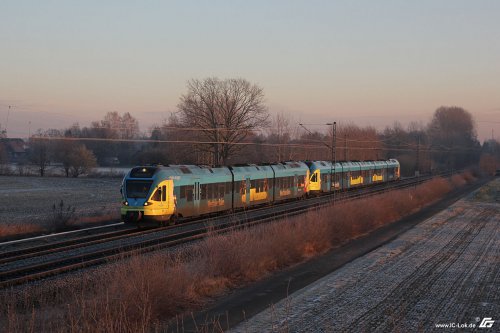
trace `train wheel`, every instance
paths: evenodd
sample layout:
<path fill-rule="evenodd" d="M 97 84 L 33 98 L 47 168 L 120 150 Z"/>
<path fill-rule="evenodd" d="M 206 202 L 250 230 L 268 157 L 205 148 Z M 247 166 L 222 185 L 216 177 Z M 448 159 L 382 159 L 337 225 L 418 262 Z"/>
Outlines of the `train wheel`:
<path fill-rule="evenodd" d="M 169 225 L 176 225 L 178 222 L 178 216 L 174 214 L 173 216 L 172 214 L 169 220 Z"/>

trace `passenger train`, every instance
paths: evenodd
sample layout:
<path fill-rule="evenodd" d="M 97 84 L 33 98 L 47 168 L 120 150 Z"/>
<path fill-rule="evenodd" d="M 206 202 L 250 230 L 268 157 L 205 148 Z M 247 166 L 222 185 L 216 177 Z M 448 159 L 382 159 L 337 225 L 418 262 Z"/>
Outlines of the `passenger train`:
<path fill-rule="evenodd" d="M 356 187 L 367 186 L 400 179 L 400 164 L 396 159 L 367 162 L 341 162 L 333 164 L 327 161 L 292 161 L 263 165 L 254 164 L 216 167 L 198 165 L 140 166 L 132 168 L 123 179 L 121 190 L 123 201 L 121 216 L 125 223 L 141 225 L 150 224 L 174 224 L 181 218 L 249 208 L 253 206 L 301 198 L 310 195 L 350 189 Z"/>

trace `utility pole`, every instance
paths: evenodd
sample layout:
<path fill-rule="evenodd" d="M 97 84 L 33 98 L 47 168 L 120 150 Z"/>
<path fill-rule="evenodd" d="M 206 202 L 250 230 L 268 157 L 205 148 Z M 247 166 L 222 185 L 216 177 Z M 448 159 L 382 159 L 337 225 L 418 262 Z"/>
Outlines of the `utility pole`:
<path fill-rule="evenodd" d="M 330 148 L 331 152 L 331 165 L 330 180 L 331 184 L 330 187 L 333 188 L 333 204 L 335 204 L 335 189 L 334 178 L 333 176 L 335 172 L 336 154 L 336 122 L 332 122 L 334 123 L 327 123 L 324 125 L 330 126 L 332 126 L 332 141 L 331 145 L 326 144 L 328 143 L 322 142 L 322 143 L 329 148 Z M 312 134 L 311 130 L 310 132 L 304 125 L 306 124 L 299 123 L 300 126 L 305 129 L 308 133 Z M 313 124 L 316 125 L 322 125 L 324 124 Z"/>
<path fill-rule="evenodd" d="M 8 107 L 8 111 L 6 120 L 5 129 L 5 136 L 7 139 L 8 133 L 8 126 L 10 111 L 12 107 L 13 109 L 13 106 L 9 105 Z"/>
<path fill-rule="evenodd" d="M 325 125 L 331 125 L 332 127 L 332 134 L 331 155 L 331 172 L 330 176 L 331 182 L 331 187 L 333 190 L 333 205 L 335 205 L 335 197 L 336 187 L 334 173 L 335 175 L 336 154 L 336 122 L 332 122 L 334 123 L 328 123 Z"/>
<path fill-rule="evenodd" d="M 214 164 L 214 165 L 216 168 L 219 164 L 219 147 L 218 140 L 219 142 L 218 136 L 219 138 L 218 131 L 218 123 L 215 123 L 215 144 Z"/>
<path fill-rule="evenodd" d="M 347 151 L 347 130 L 344 135 L 344 161 L 347 161 L 348 160 L 347 157 L 348 156 Z"/>
<path fill-rule="evenodd" d="M 417 150 L 416 155 L 416 171 L 415 171 L 417 178 L 420 174 L 420 140 L 420 133 L 418 136 Z"/>

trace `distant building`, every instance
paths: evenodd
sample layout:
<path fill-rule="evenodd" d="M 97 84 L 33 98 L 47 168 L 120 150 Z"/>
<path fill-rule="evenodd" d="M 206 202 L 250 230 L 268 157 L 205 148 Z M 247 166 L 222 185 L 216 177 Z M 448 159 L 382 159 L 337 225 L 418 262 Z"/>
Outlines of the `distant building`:
<path fill-rule="evenodd" d="M 18 138 L 0 138 L 0 161 L 8 163 L 21 163 L 26 161 L 27 157 L 28 146 L 26 142 L 22 139 Z"/>

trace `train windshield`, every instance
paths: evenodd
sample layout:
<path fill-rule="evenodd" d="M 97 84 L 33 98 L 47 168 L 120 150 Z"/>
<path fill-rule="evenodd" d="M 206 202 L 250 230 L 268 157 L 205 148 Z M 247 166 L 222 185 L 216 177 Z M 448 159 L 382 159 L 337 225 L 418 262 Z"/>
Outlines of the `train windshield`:
<path fill-rule="evenodd" d="M 150 190 L 151 186 L 153 182 L 152 180 L 127 180 L 126 183 L 126 192 L 127 198 L 146 198 Z"/>

